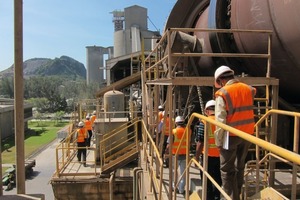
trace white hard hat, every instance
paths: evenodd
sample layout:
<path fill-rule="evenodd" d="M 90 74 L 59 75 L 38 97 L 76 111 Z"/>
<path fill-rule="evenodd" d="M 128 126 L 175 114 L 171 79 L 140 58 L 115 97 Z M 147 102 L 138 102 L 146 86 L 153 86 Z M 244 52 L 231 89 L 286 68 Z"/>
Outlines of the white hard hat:
<path fill-rule="evenodd" d="M 215 100 L 210 100 L 206 103 L 205 107 L 205 111 L 208 107 L 214 107 L 215 105 Z"/>
<path fill-rule="evenodd" d="M 90 119 L 89 113 L 87 116 L 86 114 L 86 119 Z"/>
<path fill-rule="evenodd" d="M 221 87 L 219 83 L 217 83 L 218 78 L 223 74 L 226 73 L 228 73 L 228 75 L 234 75 L 234 71 L 227 66 L 221 65 L 223 66 L 221 66 L 217 69 L 216 70 L 214 74 L 215 83 L 215 87 L 218 88 L 220 88 Z"/>
<path fill-rule="evenodd" d="M 179 123 L 184 122 L 184 120 L 182 116 L 177 116 L 175 119 L 175 123 Z"/>
<path fill-rule="evenodd" d="M 162 105 L 159 105 L 158 108 L 159 110 L 164 109 Z"/>
<path fill-rule="evenodd" d="M 96 111 L 92 111 L 94 112 L 91 114 L 96 115 Z"/>
<path fill-rule="evenodd" d="M 78 123 L 78 125 L 79 127 L 83 127 L 84 125 L 84 121 L 83 123 L 82 121 Z"/>

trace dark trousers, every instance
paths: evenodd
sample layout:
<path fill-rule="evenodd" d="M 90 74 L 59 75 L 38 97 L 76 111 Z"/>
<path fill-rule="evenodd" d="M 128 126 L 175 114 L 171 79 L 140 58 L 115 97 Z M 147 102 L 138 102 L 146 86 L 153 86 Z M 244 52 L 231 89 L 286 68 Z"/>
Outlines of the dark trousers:
<path fill-rule="evenodd" d="M 208 172 L 217 183 L 221 186 L 222 186 L 221 174 L 220 169 L 220 157 L 210 157 L 209 155 L 208 160 Z M 220 199 L 220 192 L 212 183 L 208 178 L 207 181 L 207 200 L 215 200 Z"/>
<path fill-rule="evenodd" d="M 166 149 L 167 145 L 167 141 L 169 136 L 165 135 L 164 134 L 164 138 L 162 150 L 162 158 L 164 158 L 164 156 Z"/>
<path fill-rule="evenodd" d="M 222 182 L 222 186 L 225 192 L 234 200 L 239 200 L 240 198 L 241 190 L 244 180 L 244 173 L 245 161 L 248 151 L 249 147 L 251 143 L 239 137 L 235 136 L 230 136 L 229 139 L 229 148 L 228 150 L 222 149 L 220 149 L 220 165 Z"/>
<path fill-rule="evenodd" d="M 90 147 L 92 135 L 92 133 L 93 135 L 92 130 L 88 130 L 88 135 L 87 142 L 87 146 Z"/>
<path fill-rule="evenodd" d="M 82 155 L 82 160 L 85 164 L 86 160 L 87 150 L 86 148 L 82 148 L 82 147 L 86 147 L 86 143 L 84 142 L 77 142 L 77 147 L 80 147 L 78 148 L 77 157 L 79 162 L 81 161 L 81 157 Z"/>

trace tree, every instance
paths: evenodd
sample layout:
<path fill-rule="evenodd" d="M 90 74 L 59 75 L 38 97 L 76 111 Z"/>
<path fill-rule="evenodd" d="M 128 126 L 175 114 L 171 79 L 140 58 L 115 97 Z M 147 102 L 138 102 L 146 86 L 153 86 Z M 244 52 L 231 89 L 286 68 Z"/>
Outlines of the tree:
<path fill-rule="evenodd" d="M 61 111 L 57 111 L 55 114 L 54 119 L 55 117 L 56 123 L 57 123 L 62 120 L 63 116 L 64 116 L 65 112 Z"/>
<path fill-rule="evenodd" d="M 2 78 L 0 86 L 0 91 L 2 96 L 3 95 L 5 97 L 10 98 L 14 98 L 14 86 L 13 77 L 5 77 L 7 78 Z"/>

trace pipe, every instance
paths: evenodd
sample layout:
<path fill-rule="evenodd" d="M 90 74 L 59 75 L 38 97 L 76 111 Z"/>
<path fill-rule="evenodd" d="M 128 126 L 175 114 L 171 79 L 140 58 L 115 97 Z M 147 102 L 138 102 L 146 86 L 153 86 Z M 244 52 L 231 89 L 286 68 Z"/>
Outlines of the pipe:
<path fill-rule="evenodd" d="M 270 76 L 280 79 L 280 95 L 284 100 L 293 105 L 297 105 L 300 100 L 300 94 L 294 91 L 299 91 L 300 87 L 297 83 L 300 72 L 300 57 L 298 56 L 300 49 L 300 39 L 299 18 L 300 0 L 291 0 L 287 1 L 277 0 L 252 1 L 234 0 L 229 1 L 219 0 L 191 0 L 187 5 L 186 0 L 178 0 L 172 10 L 168 18 L 165 29 L 174 28 L 207 28 L 253 30 L 268 30 L 272 31 L 271 53 L 272 51 L 270 75 L 267 69 L 267 61 L 264 59 L 244 58 L 246 59 L 234 58 L 201 58 L 198 63 L 199 70 L 203 76 L 211 76 L 217 67 L 223 64 L 228 65 L 235 70 L 236 74 L 246 73 L 255 77 L 261 77 Z M 253 34 L 237 32 L 232 34 L 218 33 L 207 34 L 198 32 L 194 35 L 203 42 L 203 53 L 261 53 L 268 52 L 268 37 L 264 34 Z"/>
<path fill-rule="evenodd" d="M 113 194 L 113 182 L 115 175 L 115 171 L 110 174 L 109 185 L 109 194 L 110 200 L 113 200 L 114 199 Z"/>
<path fill-rule="evenodd" d="M 139 191 L 138 188 L 138 178 L 139 176 L 137 175 L 143 172 L 143 169 L 141 167 L 137 167 L 133 169 L 133 176 L 134 174 L 133 179 L 133 200 L 137 200 L 138 198 Z M 144 195 L 144 191 L 143 188 L 141 192 L 143 198 Z"/>

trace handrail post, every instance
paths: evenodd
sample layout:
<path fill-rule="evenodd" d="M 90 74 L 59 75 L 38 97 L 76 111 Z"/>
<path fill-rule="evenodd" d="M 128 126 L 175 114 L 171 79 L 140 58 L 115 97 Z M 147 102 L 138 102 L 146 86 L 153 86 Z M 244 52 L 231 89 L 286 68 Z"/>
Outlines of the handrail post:
<path fill-rule="evenodd" d="M 294 121 L 294 141 L 293 150 L 295 153 L 299 153 L 299 117 L 295 116 Z M 292 179 L 292 184 L 291 199 L 296 199 L 297 193 L 297 165 L 293 163 L 292 174 L 293 174 Z"/>
<path fill-rule="evenodd" d="M 208 135 L 209 131 L 208 130 L 210 126 L 210 124 L 209 122 L 205 122 L 204 137 L 204 154 L 202 160 L 203 158 L 203 165 L 204 171 L 207 171 L 208 167 Z M 202 199 L 206 199 L 207 195 L 207 177 L 205 173 L 202 173 Z"/>

